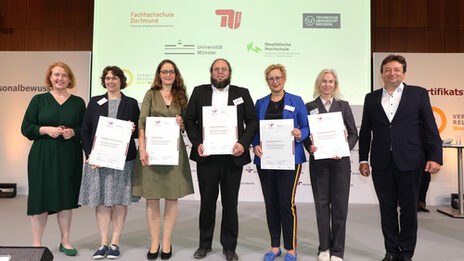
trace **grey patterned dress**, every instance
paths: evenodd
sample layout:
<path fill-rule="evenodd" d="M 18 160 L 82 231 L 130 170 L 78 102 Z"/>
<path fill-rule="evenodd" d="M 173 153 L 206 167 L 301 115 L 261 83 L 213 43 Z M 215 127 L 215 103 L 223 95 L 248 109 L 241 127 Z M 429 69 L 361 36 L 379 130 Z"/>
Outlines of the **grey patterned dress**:
<path fill-rule="evenodd" d="M 132 202 L 137 202 L 139 198 L 131 195 L 132 183 L 135 160 L 131 160 L 125 162 L 124 171 L 107 168 L 97 168 L 92 170 L 90 164 L 84 164 L 84 173 L 82 179 L 78 204 L 81 205 L 87 205 L 90 207 L 94 207 L 102 205 L 107 206 L 124 205 L 128 205 Z M 119 105 L 121 99 L 115 100 L 108 100 L 108 117 L 112 118 L 116 118 Z"/>

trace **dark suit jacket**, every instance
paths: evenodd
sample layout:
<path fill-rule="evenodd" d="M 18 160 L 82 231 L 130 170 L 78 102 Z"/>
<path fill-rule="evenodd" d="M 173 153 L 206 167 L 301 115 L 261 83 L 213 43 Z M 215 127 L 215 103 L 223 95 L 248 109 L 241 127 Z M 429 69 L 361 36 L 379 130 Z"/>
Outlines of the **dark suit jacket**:
<path fill-rule="evenodd" d="M 390 123 L 381 104 L 382 93 L 383 89 L 376 90 L 366 95 L 364 104 L 362 124 L 360 132 L 359 151 L 359 161 L 367 161 L 370 151 L 370 162 L 372 167 L 383 170 L 388 167 L 391 155 L 396 165 L 400 171 L 411 171 L 420 169 L 424 167 L 425 161 L 434 161 L 442 165 L 442 141 L 439 134 L 433 114 L 428 94 L 424 88 L 416 86 L 412 86 L 404 84 L 404 88 L 398 108 L 392 122 Z"/>
<path fill-rule="evenodd" d="M 82 145 L 87 159 L 91 151 L 99 118 L 99 116 L 108 116 L 108 102 L 106 102 L 100 106 L 97 102 L 103 98 L 108 99 L 108 94 L 92 97 L 85 112 L 81 130 L 81 135 Z M 127 155 L 126 160 L 127 161 L 135 159 L 137 151 L 135 146 L 134 139 L 138 137 L 138 133 L 137 129 L 139 116 L 140 112 L 137 101 L 134 98 L 128 97 L 121 93 L 121 100 L 118 108 L 117 119 L 129 121 L 132 121 L 136 126 L 131 138 Z"/>
<path fill-rule="evenodd" d="M 354 147 L 358 139 L 358 135 L 356 125 L 351 108 L 348 102 L 341 100 L 337 100 L 334 98 L 331 106 L 328 112 L 336 112 L 341 111 L 343 120 L 347 131 L 347 136 L 350 152 Z M 308 111 L 308 116 L 311 111 L 317 108 L 320 113 L 327 113 L 327 111 L 323 104 L 323 103 L 320 97 L 319 97 L 312 101 L 306 104 L 306 107 Z M 306 138 L 303 143 L 307 151 L 310 152 L 309 148 L 311 144 L 310 138 Z"/>
<path fill-rule="evenodd" d="M 249 151 L 250 144 L 259 126 L 253 102 L 248 90 L 248 89 L 231 85 L 230 85 L 228 101 L 228 105 L 234 105 L 233 100 L 241 97 L 245 101 L 237 106 L 238 139 L 238 143 L 242 145 L 245 151 L 240 157 L 233 157 L 234 163 L 238 166 L 243 166 L 251 161 Z M 190 159 L 200 163 L 205 163 L 210 157 L 200 157 L 198 154 L 198 146 L 203 143 L 203 136 L 202 129 L 203 125 L 202 118 L 202 106 L 212 106 L 212 88 L 210 84 L 195 87 L 190 98 L 186 111 L 184 123 L 189 138 L 192 144 Z"/>

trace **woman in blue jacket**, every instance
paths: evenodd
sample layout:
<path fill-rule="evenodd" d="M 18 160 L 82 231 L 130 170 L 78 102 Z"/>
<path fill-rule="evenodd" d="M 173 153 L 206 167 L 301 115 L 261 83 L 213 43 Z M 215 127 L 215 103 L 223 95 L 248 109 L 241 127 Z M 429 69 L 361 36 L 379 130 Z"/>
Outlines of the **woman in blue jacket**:
<path fill-rule="evenodd" d="M 267 67 L 265 71 L 265 78 L 272 93 L 256 101 L 256 110 L 259 120 L 293 119 L 294 124 L 294 128 L 291 133 L 295 140 L 295 170 L 274 170 L 261 168 L 261 159 L 263 152 L 260 143 L 260 131 L 256 134 L 252 143 L 254 148 L 255 157 L 254 162 L 257 166 L 258 173 L 260 178 L 266 209 L 267 222 L 271 240 L 271 250 L 263 256 L 265 261 L 271 261 L 281 254 L 280 245 L 281 234 L 283 235 L 284 243 L 284 247 L 287 251 L 284 260 L 289 261 L 296 260 L 296 237 L 297 233 L 296 228 L 297 221 L 296 212 L 296 208 L 294 200 L 302 163 L 306 161 L 302 141 L 308 137 L 309 131 L 307 116 L 307 110 L 301 97 L 285 92 L 284 87 L 286 80 L 286 70 L 284 66 L 280 64 L 274 64 Z"/>

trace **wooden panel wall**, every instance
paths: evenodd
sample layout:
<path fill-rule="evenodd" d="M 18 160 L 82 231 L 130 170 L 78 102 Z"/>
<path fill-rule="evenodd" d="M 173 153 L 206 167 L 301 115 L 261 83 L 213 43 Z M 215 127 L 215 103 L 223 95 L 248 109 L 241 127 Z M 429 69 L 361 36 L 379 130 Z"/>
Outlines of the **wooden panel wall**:
<path fill-rule="evenodd" d="M 7 51 L 87 51 L 92 49 L 93 19 L 93 0 L 0 0 L 0 50 Z"/>
<path fill-rule="evenodd" d="M 464 0 L 371 0 L 372 52 L 464 52 Z M 44 51 L 53 50 L 57 51 L 92 50 L 93 0 L 0 0 L 0 51 Z"/>
<path fill-rule="evenodd" d="M 447 53 L 454 52 L 464 52 L 464 0 L 371 0 L 372 8 L 371 16 L 372 32 L 372 50 L 375 52 L 443 52 Z"/>

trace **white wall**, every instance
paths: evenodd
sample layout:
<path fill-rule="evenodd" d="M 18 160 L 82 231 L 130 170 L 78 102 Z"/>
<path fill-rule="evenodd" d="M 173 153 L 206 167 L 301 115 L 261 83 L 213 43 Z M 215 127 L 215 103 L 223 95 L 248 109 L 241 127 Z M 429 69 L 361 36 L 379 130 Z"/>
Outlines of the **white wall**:
<path fill-rule="evenodd" d="M 436 121 L 439 128 L 442 140 L 449 138 L 460 139 L 464 142 L 464 87 L 460 78 L 464 73 L 464 53 L 397 53 L 406 57 L 407 65 L 407 69 L 405 81 L 407 84 L 422 86 L 428 90 Z M 440 172 L 432 176 L 432 178 L 427 196 L 427 204 L 432 205 L 445 205 L 449 206 L 450 198 L 450 193 L 457 193 L 457 153 L 456 149 L 444 149 L 443 159 L 444 163 Z M 391 53 L 375 53 L 373 67 L 373 81 L 375 89 L 382 88 L 382 84 L 380 76 L 380 67 L 382 60 Z M 443 90 L 437 91 L 438 88 Z M 441 116 L 438 111 L 442 112 Z"/>
<path fill-rule="evenodd" d="M 42 89 L 45 89 L 45 74 L 47 69 L 50 64 L 57 61 L 61 61 L 69 65 L 75 74 L 77 82 L 76 87 L 70 90 L 71 93 L 80 96 L 87 102 L 88 100 L 90 72 L 90 52 L 0 52 L 0 111 L 0 160 L 0 183 L 17 183 L 18 187 L 18 192 L 23 194 L 27 193 L 27 160 L 30 147 L 32 143 L 21 134 L 21 125 L 25 112 L 30 101 L 33 96 L 44 91 L 32 91 L 20 90 L 27 86 L 38 86 Z"/>

